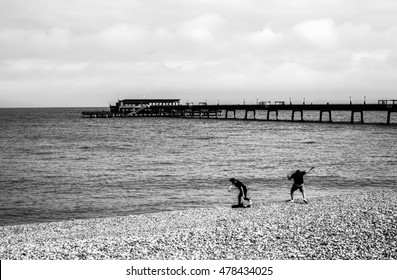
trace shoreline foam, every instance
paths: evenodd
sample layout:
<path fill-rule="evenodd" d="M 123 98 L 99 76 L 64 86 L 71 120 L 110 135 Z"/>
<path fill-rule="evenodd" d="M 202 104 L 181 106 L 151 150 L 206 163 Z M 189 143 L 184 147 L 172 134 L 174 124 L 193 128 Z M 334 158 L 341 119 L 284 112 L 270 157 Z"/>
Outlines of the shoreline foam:
<path fill-rule="evenodd" d="M 397 259 L 397 190 L 384 191 L 313 198 L 308 205 L 299 200 L 294 203 L 280 202 L 265 202 L 246 209 L 235 209 L 223 207 L 183 210 L 117 217 L 32 224 L 0 227 L 0 259 L 69 259 L 157 259 L 211 259 L 303 259 L 307 260 L 316 259 Z"/>

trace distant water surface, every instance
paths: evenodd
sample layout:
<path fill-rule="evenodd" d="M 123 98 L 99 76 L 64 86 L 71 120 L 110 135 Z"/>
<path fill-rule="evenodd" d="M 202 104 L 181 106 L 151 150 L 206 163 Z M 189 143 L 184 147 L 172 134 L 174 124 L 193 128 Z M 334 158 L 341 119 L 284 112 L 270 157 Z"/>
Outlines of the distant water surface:
<path fill-rule="evenodd" d="M 223 206 L 227 207 L 236 202 L 236 192 L 228 193 L 229 177 L 235 177 L 249 186 L 249 195 L 255 203 L 267 201 L 288 199 L 291 182 L 285 177 L 296 169 L 305 169 L 315 165 L 315 171 L 305 177 L 308 198 L 320 196 L 358 192 L 396 187 L 397 177 L 397 125 L 376 125 L 274 122 L 233 120 L 154 118 L 125 118 L 91 119 L 81 118 L 80 112 L 91 108 L 28 108 L 24 109 L 0 109 L 0 226 L 6 225 L 135 214 L 189 208 Z M 381 114 L 370 113 L 364 116 L 376 121 L 386 119 Z M 301 198 L 297 191 L 296 197 Z"/>

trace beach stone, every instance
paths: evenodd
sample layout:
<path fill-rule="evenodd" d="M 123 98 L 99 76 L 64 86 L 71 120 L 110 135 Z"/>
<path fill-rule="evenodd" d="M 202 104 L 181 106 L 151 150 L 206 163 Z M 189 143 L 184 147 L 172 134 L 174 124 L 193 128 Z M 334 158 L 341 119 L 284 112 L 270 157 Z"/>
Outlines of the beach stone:
<path fill-rule="evenodd" d="M 325 260 L 338 259 L 397 259 L 397 191 L 389 190 L 369 193 L 312 198 L 309 205 L 296 203 L 276 202 L 257 203 L 251 209 L 233 209 L 225 207 L 217 207 L 206 209 L 193 209 L 109 218 L 82 220 L 0 227 L 0 259 L 58 259 L 62 260 L 105 259 L 144 259 L 169 260 L 182 259 L 190 260 L 235 259 L 321 259 Z"/>

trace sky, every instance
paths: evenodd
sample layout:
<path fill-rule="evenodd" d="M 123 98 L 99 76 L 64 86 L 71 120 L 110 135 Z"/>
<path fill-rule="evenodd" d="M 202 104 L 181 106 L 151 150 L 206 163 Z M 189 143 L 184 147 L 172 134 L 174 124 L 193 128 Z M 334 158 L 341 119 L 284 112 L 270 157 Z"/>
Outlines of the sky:
<path fill-rule="evenodd" d="M 355 103 L 375 103 L 379 99 L 397 99 L 397 1 L 391 0 L 299 0 L 94 0 L 0 0 L 0 107 L 106 107 L 120 99 L 133 98 L 179 98 L 183 102 L 200 102 L 233 104 L 283 100 L 298 103 L 349 102 L 350 98 Z"/>

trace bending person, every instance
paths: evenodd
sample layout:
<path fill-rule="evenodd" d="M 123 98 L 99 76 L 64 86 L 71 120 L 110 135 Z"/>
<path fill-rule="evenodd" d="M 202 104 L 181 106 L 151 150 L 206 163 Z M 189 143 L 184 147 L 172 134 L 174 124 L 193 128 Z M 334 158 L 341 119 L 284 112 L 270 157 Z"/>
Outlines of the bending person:
<path fill-rule="evenodd" d="M 228 191 L 230 192 L 230 189 L 234 186 L 238 188 L 239 190 L 238 201 L 238 205 L 241 206 L 242 206 L 241 198 L 244 197 L 244 200 L 248 200 L 251 205 L 251 201 L 247 196 L 247 188 L 243 183 L 238 180 L 234 178 L 231 178 L 229 181 L 233 184 L 230 186 Z"/>

